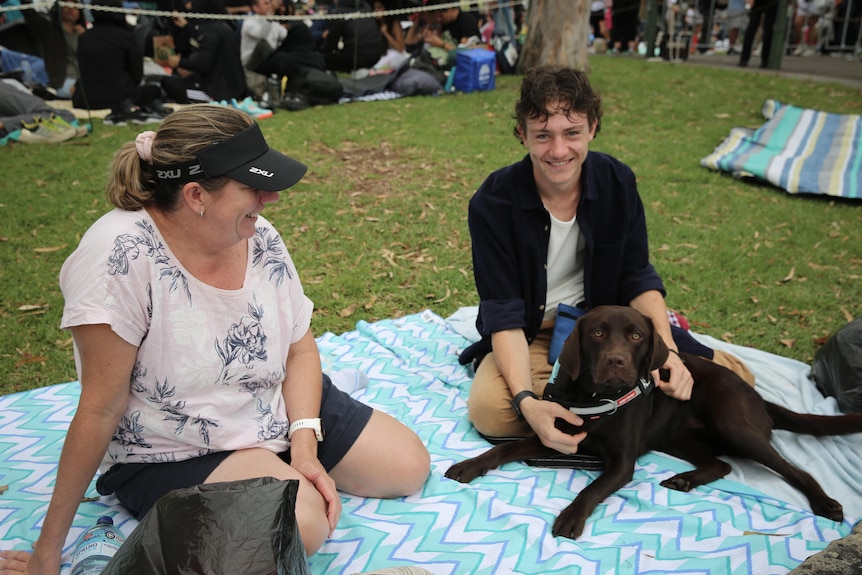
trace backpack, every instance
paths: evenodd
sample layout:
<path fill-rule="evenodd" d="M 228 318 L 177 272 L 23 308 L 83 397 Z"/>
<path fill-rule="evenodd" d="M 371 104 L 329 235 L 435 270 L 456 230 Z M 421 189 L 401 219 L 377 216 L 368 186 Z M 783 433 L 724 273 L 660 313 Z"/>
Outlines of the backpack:
<path fill-rule="evenodd" d="M 506 37 L 496 36 L 492 40 L 492 46 L 496 55 L 497 67 L 501 74 L 516 74 L 518 65 L 519 53 L 517 44 Z"/>
<path fill-rule="evenodd" d="M 412 53 L 406 62 L 402 64 L 399 73 L 407 69 L 416 69 L 430 74 L 439 84 L 444 85 L 446 81 L 446 77 L 442 70 L 437 65 L 430 53 L 424 47 L 420 47 L 419 49 Z"/>
<path fill-rule="evenodd" d="M 285 88 L 285 97 L 297 97 L 306 101 L 310 106 L 331 104 L 338 103 L 344 92 L 343 86 L 336 76 L 330 73 L 310 67 L 302 67 L 289 76 Z"/>

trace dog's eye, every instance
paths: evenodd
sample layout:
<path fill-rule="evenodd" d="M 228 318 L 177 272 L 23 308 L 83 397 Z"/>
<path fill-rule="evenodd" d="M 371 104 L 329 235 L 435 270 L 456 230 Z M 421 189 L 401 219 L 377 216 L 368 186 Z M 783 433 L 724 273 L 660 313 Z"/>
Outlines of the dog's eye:
<path fill-rule="evenodd" d="M 602 337 L 603 337 L 604 333 L 603 332 L 600 328 L 597 328 L 593 330 L 593 336 L 597 338 Z"/>
<path fill-rule="evenodd" d="M 642 334 L 638 333 L 639 332 L 635 332 L 631 334 L 631 339 L 638 341 L 642 339 Z"/>

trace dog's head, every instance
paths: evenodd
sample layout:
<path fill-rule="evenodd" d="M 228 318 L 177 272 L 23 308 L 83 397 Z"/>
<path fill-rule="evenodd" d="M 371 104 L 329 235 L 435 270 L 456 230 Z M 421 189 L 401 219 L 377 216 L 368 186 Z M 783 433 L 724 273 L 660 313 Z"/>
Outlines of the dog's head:
<path fill-rule="evenodd" d="M 598 306 L 579 318 L 575 328 L 565 342 L 559 357 L 560 370 L 569 377 L 558 378 L 556 383 L 577 382 L 576 389 L 591 395 L 602 396 L 612 395 L 635 386 L 641 378 L 649 378 L 650 372 L 662 366 L 667 359 L 668 349 L 654 329 L 651 319 L 631 307 L 621 306 Z M 558 393 L 566 394 L 565 385 L 559 385 Z"/>

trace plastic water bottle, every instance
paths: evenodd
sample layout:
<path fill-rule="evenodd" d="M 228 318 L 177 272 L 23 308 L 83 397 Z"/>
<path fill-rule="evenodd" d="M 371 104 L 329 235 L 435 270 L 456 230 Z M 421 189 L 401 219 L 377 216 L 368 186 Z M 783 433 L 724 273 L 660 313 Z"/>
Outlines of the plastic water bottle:
<path fill-rule="evenodd" d="M 76 546 L 72 562 L 71 575 L 97 575 L 101 573 L 112 557 L 116 554 L 124 540 L 122 534 L 114 527 L 112 517 L 104 516 L 98 519 L 96 524 L 84 533 Z"/>
<path fill-rule="evenodd" d="M 278 77 L 276 74 L 272 74 L 266 81 L 266 90 L 264 94 L 269 104 L 274 107 L 278 105 L 282 96 Z"/>
<path fill-rule="evenodd" d="M 444 91 L 448 93 L 454 91 L 454 81 L 456 72 L 456 68 L 454 65 L 450 70 L 449 75 L 445 83 Z"/>

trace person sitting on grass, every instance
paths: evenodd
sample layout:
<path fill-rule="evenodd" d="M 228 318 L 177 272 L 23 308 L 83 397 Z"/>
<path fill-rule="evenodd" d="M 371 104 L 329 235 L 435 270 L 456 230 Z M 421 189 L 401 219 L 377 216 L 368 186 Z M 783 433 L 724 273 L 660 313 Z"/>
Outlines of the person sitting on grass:
<path fill-rule="evenodd" d="M 254 12 L 257 17 L 245 20 L 241 28 L 241 57 L 244 68 L 267 77 L 276 76 L 280 84 L 283 77 L 289 77 L 297 73 L 304 67 L 311 67 L 325 72 L 326 65 L 322 54 L 314 49 L 313 42 L 307 27 L 302 21 L 294 22 L 288 25 L 268 19 L 274 15 L 274 6 L 272 0 L 254 0 L 252 6 Z M 293 11 L 292 5 L 287 9 Z"/>
<path fill-rule="evenodd" d="M 228 107 L 197 103 L 174 112 L 153 132 L 144 132 L 116 152 L 105 191 L 116 208 L 94 222 L 62 267 L 59 279 L 65 302 L 61 327 L 71 330 L 82 393 L 62 450 L 53 495 L 33 551 L 0 551 L 0 572 L 58 573 L 66 537 L 85 492 L 98 469 L 97 491 L 103 495 L 114 494 L 135 518 L 142 518 L 160 497 L 172 490 L 203 484 L 266 477 L 300 481 L 295 510 L 298 527 L 307 555 L 315 553 L 335 528 L 342 510 L 338 489 L 365 498 L 405 497 L 421 488 L 430 473 L 430 457 L 417 435 L 397 420 L 350 397 L 322 373 L 320 355 L 310 326 L 313 304 L 304 292 L 297 269 L 276 228 L 260 214 L 305 175 L 307 166 L 268 147 L 258 124 L 245 113 Z"/>
<path fill-rule="evenodd" d="M 409 56 L 406 50 L 405 34 L 399 17 L 391 15 L 378 15 L 377 19 L 381 33 L 386 41 L 386 52 L 371 69 L 378 72 L 397 71 Z M 383 12 L 400 8 L 400 3 L 396 0 L 374 0 L 373 5 L 375 12 Z"/>
<path fill-rule="evenodd" d="M 439 33 L 434 33 L 436 28 L 426 28 L 431 32 L 425 36 L 425 42 L 430 46 L 444 50 L 449 54 L 447 62 L 443 65 L 447 67 L 454 65 L 456 49 L 460 46 L 466 46 L 481 41 L 481 33 L 476 19 L 473 14 L 465 12 L 458 7 L 446 6 L 430 12 L 430 17 L 440 25 Z M 444 6 L 452 3 L 448 0 L 428 0 L 427 6 Z"/>
<path fill-rule="evenodd" d="M 34 9 L 22 10 L 22 14 L 28 26 L 38 41 L 40 54 L 44 60 L 49 80 L 49 85 L 56 97 L 62 99 L 71 99 L 75 83 L 78 76 L 76 55 L 79 37 L 87 29 L 87 23 L 82 10 L 77 7 L 55 3 L 46 14 Z M 32 4 L 32 0 L 27 0 L 21 4 L 27 5 Z"/>
<path fill-rule="evenodd" d="M 327 69 L 338 72 L 351 72 L 361 69 L 370 69 L 386 51 L 386 42 L 376 19 L 372 15 L 370 6 L 363 0 L 358 2 L 343 0 L 334 0 L 330 14 L 348 14 L 356 12 L 367 13 L 367 17 L 344 19 L 337 18 L 328 20 L 322 38 L 320 51 L 323 55 Z"/>
<path fill-rule="evenodd" d="M 128 122 L 141 124 L 161 121 L 172 111 L 161 103 L 162 90 L 158 84 L 144 84 L 144 56 L 132 28 L 127 22 L 122 12 L 97 9 L 101 7 L 122 9 L 122 0 L 98 0 L 92 10 L 94 25 L 79 37 L 77 56 L 80 75 L 71 101 L 77 109 L 99 109 L 108 108 L 112 111 L 105 119 L 105 125 L 124 125 Z"/>
<path fill-rule="evenodd" d="M 187 19 L 178 15 L 171 19 L 171 32 L 178 53 L 171 55 L 168 60 L 174 75 L 163 80 L 162 85 L 172 99 L 180 103 L 188 102 L 187 94 L 189 89 L 201 91 L 212 101 L 229 101 L 233 98 L 239 100 L 247 95 L 246 77 L 240 56 L 240 46 L 235 29 L 224 20 L 204 18 Z M 198 14 L 228 14 L 221 0 L 191 0 L 184 5 L 190 12 Z"/>

